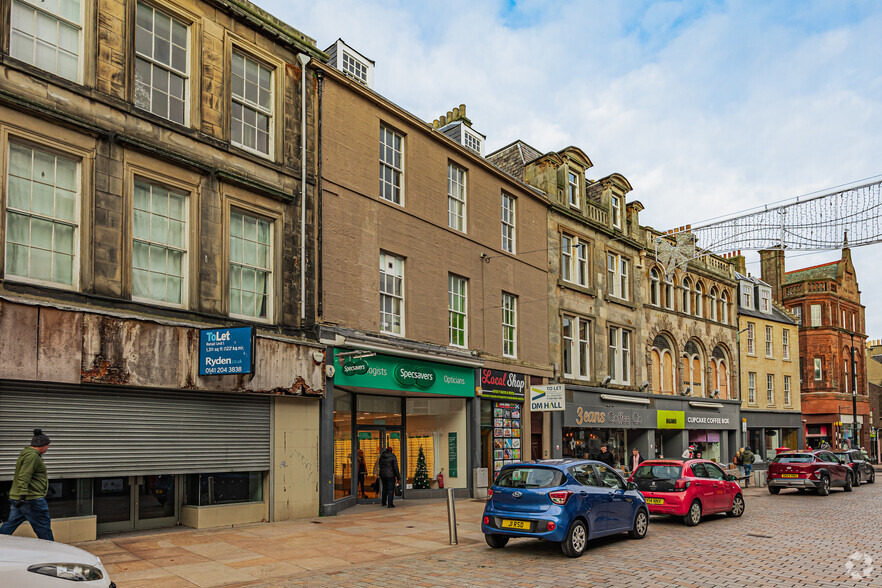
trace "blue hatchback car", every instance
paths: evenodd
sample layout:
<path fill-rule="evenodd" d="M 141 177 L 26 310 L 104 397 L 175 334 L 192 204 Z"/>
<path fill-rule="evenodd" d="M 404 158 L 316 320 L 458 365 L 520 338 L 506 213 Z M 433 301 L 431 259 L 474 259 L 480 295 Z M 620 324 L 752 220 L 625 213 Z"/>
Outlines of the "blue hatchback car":
<path fill-rule="evenodd" d="M 642 539 L 648 533 L 649 513 L 644 498 L 635 485 L 627 482 L 612 468 L 598 461 L 563 459 L 525 462 L 504 466 L 490 489 L 483 516 L 482 529 L 489 547 L 503 548 L 511 538 L 521 537 L 541 539 L 560 543 L 563 553 L 570 557 L 580 557 L 584 552 L 590 539 L 628 531 L 631 538 Z"/>

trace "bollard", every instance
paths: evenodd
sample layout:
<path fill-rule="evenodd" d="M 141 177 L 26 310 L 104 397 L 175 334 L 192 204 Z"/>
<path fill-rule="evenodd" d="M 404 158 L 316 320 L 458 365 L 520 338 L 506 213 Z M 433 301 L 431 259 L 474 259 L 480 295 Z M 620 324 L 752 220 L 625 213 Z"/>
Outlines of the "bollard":
<path fill-rule="evenodd" d="M 447 488 L 447 504 L 448 514 L 449 536 L 450 545 L 457 545 L 458 543 L 456 524 L 455 505 L 454 501 L 453 488 Z"/>

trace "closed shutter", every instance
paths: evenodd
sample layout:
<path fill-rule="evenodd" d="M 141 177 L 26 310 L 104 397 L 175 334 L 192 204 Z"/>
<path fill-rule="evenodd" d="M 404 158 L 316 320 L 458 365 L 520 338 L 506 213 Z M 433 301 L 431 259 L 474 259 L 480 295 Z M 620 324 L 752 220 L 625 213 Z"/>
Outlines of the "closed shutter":
<path fill-rule="evenodd" d="M 270 468 L 270 398 L 253 395 L 160 390 L 115 386 L 75 386 L 62 384 L 0 381 L 0 480 L 12 480 L 17 454 L 30 442 L 33 428 L 41 428 L 51 439 L 51 445 L 44 458 L 51 478 L 68 478 L 128 475 L 245 471 L 264 471 Z"/>

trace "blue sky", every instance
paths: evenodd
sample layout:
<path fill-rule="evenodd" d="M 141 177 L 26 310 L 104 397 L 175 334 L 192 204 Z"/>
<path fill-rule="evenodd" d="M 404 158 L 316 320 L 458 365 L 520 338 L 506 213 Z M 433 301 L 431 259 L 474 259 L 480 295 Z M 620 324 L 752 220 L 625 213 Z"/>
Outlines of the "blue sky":
<path fill-rule="evenodd" d="M 258 4 L 313 38 L 323 50 L 339 37 L 376 62 L 374 89 L 428 122 L 463 102 L 476 129 L 487 135 L 488 152 L 520 138 L 543 152 L 574 145 L 583 149 L 595 164 L 587 176 L 595 179 L 616 171 L 627 177 L 635 190 L 628 197 L 644 203 L 641 222 L 663 230 L 882 174 L 882 3 L 874 1 L 673 1 L 669 2 L 457 0 L 443 2 L 324 0 L 316 3 L 258 0 Z M 882 296 L 882 274 L 872 260 L 882 252 L 882 244 L 853 250 L 870 338 L 882 338 Z M 787 270 L 839 259 L 839 251 L 810 255 L 788 255 Z M 758 263 L 749 263 L 748 271 L 759 274 Z"/>

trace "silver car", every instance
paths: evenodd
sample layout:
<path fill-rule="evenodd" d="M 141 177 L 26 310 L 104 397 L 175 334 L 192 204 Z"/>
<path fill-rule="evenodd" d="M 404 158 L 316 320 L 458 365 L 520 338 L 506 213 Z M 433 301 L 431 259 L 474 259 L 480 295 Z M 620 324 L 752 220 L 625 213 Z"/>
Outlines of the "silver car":
<path fill-rule="evenodd" d="M 76 582 L 75 586 L 110 588 L 116 588 L 98 557 L 82 549 L 56 542 L 24 537 L 0 535 L 0 584 L 5 587 L 28 588 L 62 588 L 72 586 L 71 581 Z"/>

